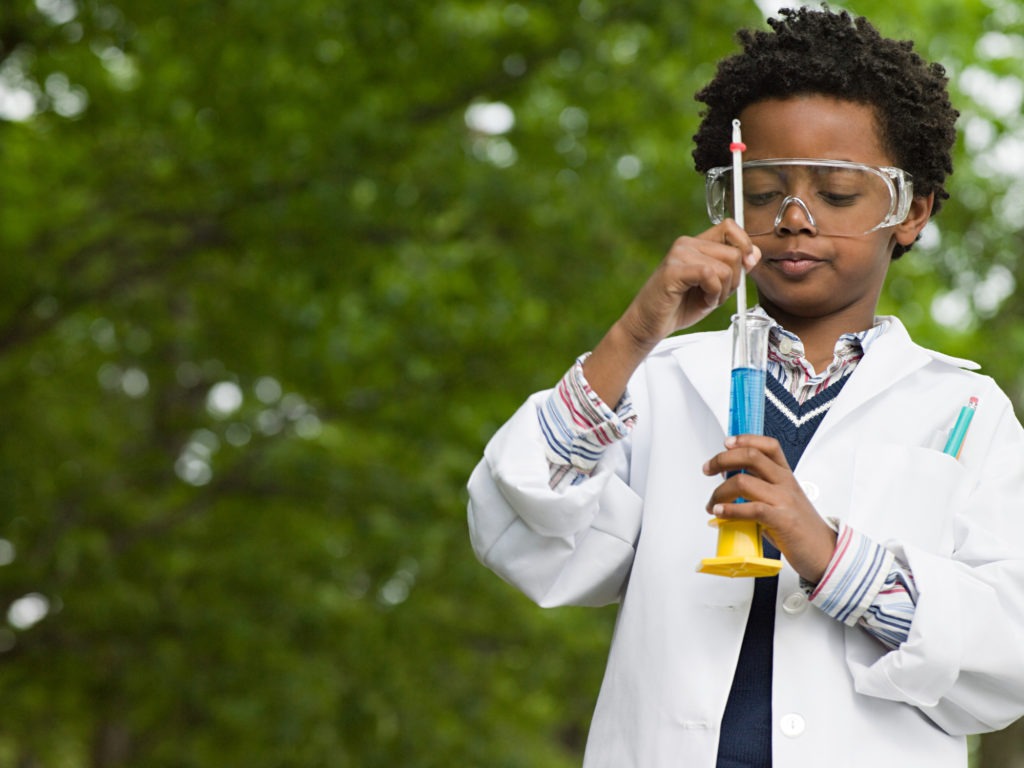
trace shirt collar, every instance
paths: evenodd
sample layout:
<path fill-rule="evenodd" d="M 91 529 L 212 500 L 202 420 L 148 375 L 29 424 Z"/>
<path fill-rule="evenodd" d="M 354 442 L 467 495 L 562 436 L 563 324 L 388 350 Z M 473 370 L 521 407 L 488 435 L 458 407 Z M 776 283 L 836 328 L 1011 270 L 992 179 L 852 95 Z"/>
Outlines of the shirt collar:
<path fill-rule="evenodd" d="M 771 323 L 769 334 L 769 350 L 777 355 L 781 360 L 793 363 L 804 358 L 805 351 L 803 342 L 797 335 L 787 330 L 771 317 L 767 313 L 760 305 L 756 305 L 749 312 L 769 319 Z M 837 340 L 834 350 L 835 359 L 847 358 L 853 353 L 866 354 L 871 345 L 889 329 L 891 319 L 887 316 L 876 316 L 872 327 L 862 331 L 843 334 Z"/>

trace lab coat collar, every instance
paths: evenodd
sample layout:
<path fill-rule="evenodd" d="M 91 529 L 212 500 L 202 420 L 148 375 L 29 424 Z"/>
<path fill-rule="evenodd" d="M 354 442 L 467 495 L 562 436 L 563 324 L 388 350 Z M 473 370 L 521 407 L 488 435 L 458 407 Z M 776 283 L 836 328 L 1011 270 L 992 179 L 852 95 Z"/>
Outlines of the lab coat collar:
<path fill-rule="evenodd" d="M 890 315 L 888 330 L 874 341 L 869 352 L 865 354 L 840 397 L 836 400 L 819 429 L 823 433 L 899 381 L 933 362 L 959 368 L 975 370 L 981 367 L 973 361 L 957 358 L 927 349 L 915 343 L 900 320 Z"/>
<path fill-rule="evenodd" d="M 872 343 L 870 350 L 858 364 L 857 369 L 817 431 L 823 433 L 898 381 L 934 361 L 960 368 L 975 370 L 981 367 L 976 363 L 929 350 L 914 343 L 901 321 L 896 316 L 890 316 L 887 330 Z M 672 355 L 700 396 L 715 416 L 721 427 L 723 439 L 728 432 L 729 388 L 729 373 L 731 366 L 731 335 L 727 330 L 674 337 L 663 343 L 662 351 Z"/>

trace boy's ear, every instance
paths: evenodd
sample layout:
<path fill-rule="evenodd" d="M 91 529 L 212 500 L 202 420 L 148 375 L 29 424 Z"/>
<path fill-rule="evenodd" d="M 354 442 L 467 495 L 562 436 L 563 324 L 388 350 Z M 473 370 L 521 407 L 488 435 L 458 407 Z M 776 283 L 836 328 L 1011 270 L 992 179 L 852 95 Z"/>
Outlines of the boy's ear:
<path fill-rule="evenodd" d="M 934 200 L 934 192 L 926 196 L 915 196 L 912 200 L 907 218 L 900 224 L 896 226 L 895 233 L 896 240 L 900 245 L 909 246 L 913 244 L 929 220 Z"/>

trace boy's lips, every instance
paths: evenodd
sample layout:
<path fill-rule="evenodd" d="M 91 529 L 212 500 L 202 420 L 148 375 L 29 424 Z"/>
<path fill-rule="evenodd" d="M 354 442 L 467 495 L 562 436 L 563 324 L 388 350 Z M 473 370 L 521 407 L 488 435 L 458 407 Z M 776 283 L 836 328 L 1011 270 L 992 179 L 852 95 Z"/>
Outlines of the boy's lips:
<path fill-rule="evenodd" d="M 803 252 L 789 252 L 769 257 L 766 261 L 773 267 L 784 274 L 794 276 L 802 275 L 825 263 L 825 260 Z"/>

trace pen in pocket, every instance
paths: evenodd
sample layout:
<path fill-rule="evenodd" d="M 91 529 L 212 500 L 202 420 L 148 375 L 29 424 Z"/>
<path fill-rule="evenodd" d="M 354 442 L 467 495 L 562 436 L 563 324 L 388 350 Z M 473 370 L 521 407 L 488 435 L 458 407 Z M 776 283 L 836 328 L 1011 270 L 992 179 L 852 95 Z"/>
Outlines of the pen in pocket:
<path fill-rule="evenodd" d="M 964 441 L 970 424 L 978 405 L 978 397 L 971 397 L 967 405 L 962 407 L 944 448 L 943 452 L 958 459 L 962 450 Z"/>

